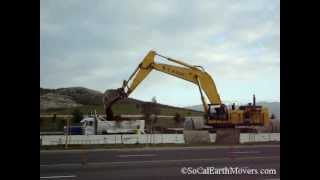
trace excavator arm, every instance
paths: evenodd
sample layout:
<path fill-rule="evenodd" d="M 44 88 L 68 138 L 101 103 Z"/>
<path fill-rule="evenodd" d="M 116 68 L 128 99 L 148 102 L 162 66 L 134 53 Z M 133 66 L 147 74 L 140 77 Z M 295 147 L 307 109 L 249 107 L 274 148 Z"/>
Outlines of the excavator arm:
<path fill-rule="evenodd" d="M 154 51 L 150 51 L 139 65 L 131 76 L 130 76 L 128 80 L 123 82 L 123 86 L 117 90 L 118 95 L 113 95 L 106 99 L 104 99 L 106 109 L 110 107 L 114 102 L 121 98 L 129 96 L 135 89 L 146 77 L 152 70 L 156 70 L 179 78 L 190 82 L 198 86 L 201 96 L 202 103 L 204 108 L 205 112 L 209 111 L 208 105 L 205 99 L 204 95 L 202 91 L 204 91 L 205 95 L 212 105 L 221 105 L 222 103 L 214 82 L 210 75 L 204 71 L 203 67 L 190 65 L 181 61 L 169 58 L 162 55 L 158 54 Z M 180 66 L 171 65 L 167 64 L 155 63 L 155 56 L 158 56 L 180 65 Z M 132 82 L 129 84 L 130 80 Z"/>

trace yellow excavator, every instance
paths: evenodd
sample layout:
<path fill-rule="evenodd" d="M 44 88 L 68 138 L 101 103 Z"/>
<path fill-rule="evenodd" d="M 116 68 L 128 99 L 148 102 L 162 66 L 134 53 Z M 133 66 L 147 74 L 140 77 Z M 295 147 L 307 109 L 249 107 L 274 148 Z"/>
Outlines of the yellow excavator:
<path fill-rule="evenodd" d="M 237 109 L 234 104 L 230 107 L 229 107 L 222 103 L 215 84 L 211 76 L 205 71 L 203 67 L 191 65 L 178 60 L 177 60 L 161 55 L 154 51 L 150 51 L 128 79 L 124 81 L 121 88 L 114 90 L 108 90 L 104 93 L 104 97 L 103 99 L 107 120 L 112 120 L 113 116 L 111 108 L 112 104 L 121 99 L 127 98 L 152 70 L 156 70 L 182 79 L 190 82 L 198 86 L 204 110 L 206 114 L 206 123 L 204 124 L 217 128 L 232 128 L 238 126 L 269 126 L 269 113 L 267 108 L 256 105 L 255 100 L 255 95 L 253 98 L 253 103 L 248 103 L 248 105 L 239 106 Z M 160 63 L 155 62 L 155 56 L 163 58 L 180 66 Z M 206 96 L 210 103 L 207 103 L 205 96 Z"/>

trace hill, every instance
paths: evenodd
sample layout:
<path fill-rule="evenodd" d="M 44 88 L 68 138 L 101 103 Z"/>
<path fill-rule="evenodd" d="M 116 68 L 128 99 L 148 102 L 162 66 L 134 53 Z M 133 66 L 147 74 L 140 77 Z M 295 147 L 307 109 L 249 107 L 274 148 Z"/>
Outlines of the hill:
<path fill-rule="evenodd" d="M 51 89 L 41 88 L 40 86 L 40 110 L 41 114 L 61 114 L 66 115 L 71 114 L 74 109 L 76 108 L 80 109 L 83 113 L 87 113 L 90 111 L 96 110 L 100 114 L 104 114 L 103 103 L 102 104 L 103 93 L 98 91 L 82 87 L 75 87 L 65 88 Z M 115 114 L 141 114 L 141 109 L 142 105 L 147 102 L 131 98 L 126 99 L 118 101 L 113 105 L 112 109 Z M 204 113 L 199 111 L 182 108 L 161 104 L 157 104 L 159 111 L 160 115 L 175 115 L 176 112 L 182 115 L 201 115 Z"/>

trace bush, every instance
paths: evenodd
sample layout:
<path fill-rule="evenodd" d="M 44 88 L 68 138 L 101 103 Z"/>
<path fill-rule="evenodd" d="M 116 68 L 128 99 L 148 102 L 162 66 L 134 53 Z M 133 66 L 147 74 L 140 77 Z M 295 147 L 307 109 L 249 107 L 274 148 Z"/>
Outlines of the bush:
<path fill-rule="evenodd" d="M 52 120 L 52 123 L 55 123 L 56 121 L 56 114 L 54 114 L 51 120 Z"/>
<path fill-rule="evenodd" d="M 83 114 L 80 110 L 80 109 L 77 108 L 73 110 L 72 114 L 73 116 L 71 120 L 72 123 L 80 123 L 80 122 L 83 118 Z"/>
<path fill-rule="evenodd" d="M 183 122 L 185 118 L 178 113 L 176 113 L 174 117 L 174 120 L 176 124 L 178 124 L 182 122 L 182 120 Z"/>
<path fill-rule="evenodd" d="M 64 129 L 65 124 L 66 126 L 66 122 L 62 120 L 58 121 L 57 125 L 57 129 L 55 130 L 59 131 L 63 131 Z"/>

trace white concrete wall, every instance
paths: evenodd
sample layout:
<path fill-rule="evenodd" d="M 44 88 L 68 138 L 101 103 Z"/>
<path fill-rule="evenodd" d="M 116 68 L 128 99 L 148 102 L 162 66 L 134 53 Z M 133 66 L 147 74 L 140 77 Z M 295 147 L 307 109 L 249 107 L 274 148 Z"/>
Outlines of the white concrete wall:
<path fill-rule="evenodd" d="M 181 144 L 185 143 L 183 134 L 143 134 L 139 135 L 133 134 L 125 134 L 123 135 L 70 135 L 68 144 L 133 144 L 138 143 L 143 144 L 147 143 L 158 144 L 166 143 Z M 242 133 L 240 136 L 240 143 L 249 142 L 259 142 L 276 141 L 280 141 L 280 133 L 257 133 L 259 134 L 251 133 Z M 43 135 L 39 137 L 42 139 L 42 145 L 54 145 L 65 144 L 65 140 L 66 136 L 64 135 Z M 210 134 L 210 140 L 213 144 L 216 138 L 216 134 Z"/>
<path fill-rule="evenodd" d="M 216 134 L 215 133 L 213 134 L 209 134 L 210 138 L 210 141 L 214 143 L 216 139 Z"/>
<path fill-rule="evenodd" d="M 280 133 L 260 133 L 256 134 L 252 133 L 242 133 L 240 136 L 240 143 L 249 142 L 261 142 L 276 141 L 280 141 Z"/>
<path fill-rule="evenodd" d="M 122 135 L 70 135 L 69 137 L 68 144 L 133 144 L 137 143 L 144 144 L 148 143 L 157 144 L 166 143 L 183 144 L 184 142 L 184 138 L 183 134 L 152 134 L 154 135 L 146 134 L 142 134 L 138 135 L 134 134 L 126 134 Z M 42 138 L 42 145 L 54 145 L 65 144 L 66 136 L 64 135 L 44 135 L 39 137 Z"/>

